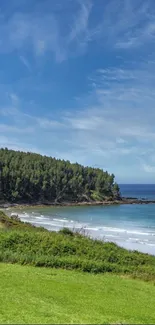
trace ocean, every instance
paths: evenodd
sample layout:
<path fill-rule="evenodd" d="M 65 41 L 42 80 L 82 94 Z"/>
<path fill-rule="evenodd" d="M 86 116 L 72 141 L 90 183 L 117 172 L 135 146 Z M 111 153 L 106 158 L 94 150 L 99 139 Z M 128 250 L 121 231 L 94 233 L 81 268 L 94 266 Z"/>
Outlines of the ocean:
<path fill-rule="evenodd" d="M 125 248 L 155 255 L 155 204 L 140 205 L 135 204 L 133 205 L 93 206 L 63 207 L 58 207 L 30 208 L 19 210 L 18 213 L 21 220 L 30 222 L 37 226 L 42 226 L 48 229 L 57 231 L 63 227 L 68 227 L 72 229 L 76 229 L 84 232 L 86 235 L 106 241 L 114 242 Z M 127 197 L 135 197 L 155 200 L 155 185 L 129 185 L 120 185 L 122 196 Z"/>
<path fill-rule="evenodd" d="M 122 196 L 126 197 L 130 197 L 142 199 L 151 200 L 155 200 L 155 185 L 153 184 L 148 184 L 150 185 L 144 184 L 133 184 L 122 184 L 118 186 L 120 186 L 120 189 Z"/>

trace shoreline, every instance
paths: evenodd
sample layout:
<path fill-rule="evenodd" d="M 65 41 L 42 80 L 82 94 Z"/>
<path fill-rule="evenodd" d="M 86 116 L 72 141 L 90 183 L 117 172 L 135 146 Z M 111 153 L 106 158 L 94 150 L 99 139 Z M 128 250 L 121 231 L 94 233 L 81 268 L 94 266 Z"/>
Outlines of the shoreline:
<path fill-rule="evenodd" d="M 47 202 L 41 203 L 43 202 L 25 203 L 8 203 L 8 202 L 0 204 L 0 207 L 1 209 L 14 208 L 37 207 L 61 207 L 80 206 L 105 206 L 120 205 L 141 204 L 139 205 L 146 204 L 155 204 L 155 200 L 149 200 L 133 198 L 124 198 L 124 197 L 118 200 L 113 200 L 97 201 L 93 201 L 73 202 L 58 202 L 60 203 L 52 202 Z"/>
<path fill-rule="evenodd" d="M 123 230 L 124 235 L 122 237 L 122 232 L 119 228 L 114 225 L 110 226 L 111 227 L 118 228 L 118 230 L 116 229 L 111 233 L 107 228 L 103 229 L 98 226 L 94 225 L 86 225 L 82 222 L 81 226 L 75 225 L 78 220 L 74 220 L 74 224 L 69 221 L 71 218 L 69 217 L 72 213 L 72 208 L 74 215 L 74 211 L 73 207 L 76 207 L 75 204 L 69 205 L 43 205 L 39 204 L 27 205 L 15 205 L 1 209 L 6 215 L 12 218 L 19 217 L 21 221 L 26 222 L 32 223 L 32 225 L 36 226 L 43 227 L 49 231 L 57 231 L 64 227 L 66 227 L 72 230 L 77 226 L 77 229 L 83 229 L 86 231 L 85 235 L 95 239 L 103 240 L 107 242 L 112 242 L 116 243 L 120 247 L 122 247 L 128 250 L 137 250 L 137 251 L 152 255 L 155 255 L 155 243 L 151 240 L 151 244 L 149 237 L 142 236 L 144 231 L 139 230 L 138 231 L 138 233 L 135 234 L 128 232 L 133 229 L 128 229 L 128 227 L 124 227 Z M 66 226 L 66 221 L 60 220 L 59 219 L 66 219 L 61 214 L 62 218 L 58 218 L 58 223 L 59 224 L 53 225 L 51 222 L 46 225 L 46 221 L 42 220 L 35 219 L 36 218 L 30 213 L 37 211 L 44 220 L 44 215 L 48 215 L 48 211 L 51 211 L 51 213 L 57 215 L 57 212 L 55 209 L 61 207 L 63 212 L 66 206 L 70 207 L 71 205 L 71 209 L 66 211 L 70 211 L 70 215 L 68 216 L 68 222 Z M 83 205 L 83 207 L 94 206 L 89 204 L 85 205 L 85 201 L 84 203 L 76 206 L 79 207 L 79 215 Z M 104 201 L 104 205 L 99 204 L 97 204 L 101 202 L 96 202 L 96 206 L 107 206 Z M 34 217 L 34 220 L 29 219 L 30 216 Z M 103 226 L 107 227 L 109 225 L 104 224 Z M 131 199 L 127 201 L 129 205 Z M 124 200 L 122 200 L 121 203 L 124 204 Z M 146 238 L 149 238 L 146 243 Z M 114 201 L 112 206 L 110 207 L 114 206 Z M 60 217 L 61 212 L 58 215 Z M 139 237 L 139 231 L 141 232 Z M 46 210 L 47 206 L 49 209 Z M 95 231 L 93 230 L 95 226 Z M 148 231 L 146 229 L 146 234 Z M 126 207 L 128 209 L 127 204 Z M 104 207 L 103 212 L 104 214 Z"/>

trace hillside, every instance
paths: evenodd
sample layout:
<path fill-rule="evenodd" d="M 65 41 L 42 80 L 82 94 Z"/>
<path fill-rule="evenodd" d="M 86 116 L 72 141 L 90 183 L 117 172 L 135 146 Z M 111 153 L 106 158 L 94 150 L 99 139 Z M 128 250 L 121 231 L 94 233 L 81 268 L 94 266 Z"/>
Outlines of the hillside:
<path fill-rule="evenodd" d="M 38 202 L 42 203 L 73 202 L 104 200 L 108 198 L 112 200 L 120 197 L 119 188 L 113 179 L 115 179 L 114 175 L 97 168 L 87 167 L 77 164 L 72 164 L 68 161 L 60 160 L 28 152 L 28 153 L 10 150 L 6 149 L 0 149 L 0 198 L 1 202 L 33 203 Z"/>
<path fill-rule="evenodd" d="M 134 251 L 129 251 L 120 247 L 113 243 L 108 243 L 86 237 L 76 232 L 75 233 L 66 228 L 58 232 L 50 232 L 41 228 L 34 227 L 17 220 L 13 220 L 5 216 L 4 212 L 0 212 L 0 261 L 23 264 L 28 264 L 43 267 L 53 267 L 58 268 L 78 270 L 91 273 L 104 273 L 106 272 L 118 274 L 124 274 L 135 278 L 140 278 L 146 280 L 151 280 L 155 281 L 155 257 L 150 255 L 145 254 Z"/>

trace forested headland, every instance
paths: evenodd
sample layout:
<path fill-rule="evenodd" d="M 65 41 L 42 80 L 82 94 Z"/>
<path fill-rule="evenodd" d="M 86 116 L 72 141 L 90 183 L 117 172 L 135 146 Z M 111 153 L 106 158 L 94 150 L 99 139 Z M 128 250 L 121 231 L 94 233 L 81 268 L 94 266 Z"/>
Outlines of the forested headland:
<path fill-rule="evenodd" d="M 99 168 L 85 167 L 77 163 L 72 164 L 68 161 L 62 160 L 28 152 L 27 153 L 23 152 L 5 149 L 1 148 L 0 151 L 0 201 L 20 203 L 32 203 L 37 202 L 44 203 L 75 202 L 96 201 L 98 200 L 103 201 L 107 199 L 112 200 L 120 198 L 119 185 L 115 182 L 115 176 Z"/>

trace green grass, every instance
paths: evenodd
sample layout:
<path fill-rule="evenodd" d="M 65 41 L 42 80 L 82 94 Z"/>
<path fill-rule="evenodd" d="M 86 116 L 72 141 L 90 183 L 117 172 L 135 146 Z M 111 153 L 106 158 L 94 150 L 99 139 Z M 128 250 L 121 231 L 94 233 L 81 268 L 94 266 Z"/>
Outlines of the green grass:
<path fill-rule="evenodd" d="M 30 266 L 24 266 L 4 264 L 0 263 L 0 324 L 51 324 L 55 323 L 60 324 L 86 324 L 105 323 L 116 324 L 120 323 L 129 324 L 151 324 L 155 323 L 155 310 L 154 306 L 155 298 L 155 287 L 152 283 L 148 283 L 137 280 L 130 279 L 108 274 L 100 275 L 96 275 L 75 271 L 71 271 L 41 268 L 37 268 Z"/>

